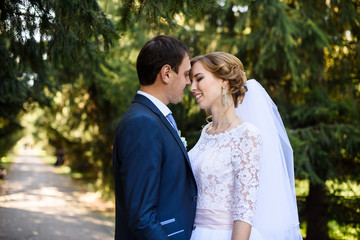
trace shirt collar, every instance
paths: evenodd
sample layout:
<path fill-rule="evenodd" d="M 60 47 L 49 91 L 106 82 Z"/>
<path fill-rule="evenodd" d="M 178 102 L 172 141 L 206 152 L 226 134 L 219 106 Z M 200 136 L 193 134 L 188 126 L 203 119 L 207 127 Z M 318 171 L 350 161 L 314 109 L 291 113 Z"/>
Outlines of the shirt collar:
<path fill-rule="evenodd" d="M 171 111 L 165 104 L 155 97 L 147 93 L 140 90 L 138 90 L 137 93 L 138 94 L 142 95 L 146 97 L 159 109 L 162 114 L 166 117 L 167 115 L 172 113 Z"/>

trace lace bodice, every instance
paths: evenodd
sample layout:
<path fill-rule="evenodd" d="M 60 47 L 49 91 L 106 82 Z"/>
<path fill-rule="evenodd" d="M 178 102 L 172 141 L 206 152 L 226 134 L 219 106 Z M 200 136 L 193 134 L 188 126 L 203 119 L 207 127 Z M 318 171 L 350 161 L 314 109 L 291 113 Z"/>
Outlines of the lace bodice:
<path fill-rule="evenodd" d="M 197 209 L 224 210 L 233 214 L 233 221 L 240 220 L 252 224 L 256 201 L 256 192 L 259 185 L 259 162 L 261 157 L 262 147 L 262 141 L 258 129 L 250 123 L 244 122 L 244 123 L 226 132 L 215 135 L 210 135 L 205 131 L 210 125 L 205 126 L 197 143 L 189 153 L 191 164 L 198 188 L 198 198 Z"/>

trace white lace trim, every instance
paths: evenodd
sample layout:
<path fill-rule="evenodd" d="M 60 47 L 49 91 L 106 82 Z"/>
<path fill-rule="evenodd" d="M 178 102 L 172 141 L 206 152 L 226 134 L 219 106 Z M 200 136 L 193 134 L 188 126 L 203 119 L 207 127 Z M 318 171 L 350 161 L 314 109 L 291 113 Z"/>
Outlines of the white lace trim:
<path fill-rule="evenodd" d="M 250 123 L 244 122 L 244 123 L 226 132 L 214 135 L 209 135 L 206 131 L 209 124 L 204 127 L 199 140 L 195 146 L 189 153 L 190 158 L 194 174 L 198 188 L 198 202 L 197 207 L 202 209 L 225 210 L 233 212 L 233 220 L 242 220 L 252 225 L 256 202 L 256 194 L 259 184 L 259 175 L 260 161 L 262 150 L 262 142 L 260 134 L 257 128 Z"/>

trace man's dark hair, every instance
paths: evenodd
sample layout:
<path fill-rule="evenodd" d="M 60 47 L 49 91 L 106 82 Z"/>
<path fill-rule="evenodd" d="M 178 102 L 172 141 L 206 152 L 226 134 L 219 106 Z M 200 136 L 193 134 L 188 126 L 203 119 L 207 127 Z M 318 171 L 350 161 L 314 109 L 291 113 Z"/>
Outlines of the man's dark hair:
<path fill-rule="evenodd" d="M 187 46 L 178 40 L 172 37 L 164 35 L 159 35 L 147 42 L 141 50 L 138 56 L 137 61 L 137 72 L 140 84 L 143 85 L 150 85 L 154 83 L 157 75 L 163 66 L 167 64 L 171 66 L 172 70 L 178 73 L 178 68 L 186 53 L 190 58 L 190 52 Z"/>

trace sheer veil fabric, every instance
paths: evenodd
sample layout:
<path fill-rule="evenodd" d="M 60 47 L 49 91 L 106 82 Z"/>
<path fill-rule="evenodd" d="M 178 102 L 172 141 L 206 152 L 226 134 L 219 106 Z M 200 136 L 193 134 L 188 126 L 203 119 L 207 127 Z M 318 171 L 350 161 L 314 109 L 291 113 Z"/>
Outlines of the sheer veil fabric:
<path fill-rule="evenodd" d="M 267 239 L 302 240 L 300 233 L 295 191 L 294 176 L 293 151 L 281 118 L 276 106 L 263 87 L 255 80 L 252 79 L 247 81 L 246 85 L 248 89 L 245 95 L 243 102 L 236 107 L 236 112 L 239 117 L 245 121 L 253 124 L 260 130 L 263 142 L 263 157 L 260 164 L 260 174 L 259 185 L 255 216 L 253 224 L 254 233 L 250 236 L 250 240 Z"/>

